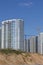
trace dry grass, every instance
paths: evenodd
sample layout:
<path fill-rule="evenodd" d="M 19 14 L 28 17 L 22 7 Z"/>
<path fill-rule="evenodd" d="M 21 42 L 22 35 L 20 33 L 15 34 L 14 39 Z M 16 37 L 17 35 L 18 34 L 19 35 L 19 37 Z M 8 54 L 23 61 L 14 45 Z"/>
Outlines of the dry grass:
<path fill-rule="evenodd" d="M 37 64 L 41 64 L 39 65 L 43 64 L 43 55 L 42 55 L 35 53 L 25 53 L 19 50 L 19 51 L 8 49 L 3 49 L 5 50 L 0 50 L 0 65 L 5 65 L 3 64 L 12 65 L 26 65 L 24 64 L 29 65 L 35 64 L 33 65 Z"/>

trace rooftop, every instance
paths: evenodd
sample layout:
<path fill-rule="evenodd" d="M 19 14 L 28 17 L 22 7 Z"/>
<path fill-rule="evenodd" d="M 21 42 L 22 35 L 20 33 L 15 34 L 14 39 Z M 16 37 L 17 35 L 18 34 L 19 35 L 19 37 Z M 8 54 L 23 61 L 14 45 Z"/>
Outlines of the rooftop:
<path fill-rule="evenodd" d="M 23 19 L 12 19 L 3 21 L 2 22 L 3 25 L 5 21 L 6 22 L 8 23 L 10 20 L 10 22 L 15 21 L 21 21 L 22 20 L 23 22 Z"/>

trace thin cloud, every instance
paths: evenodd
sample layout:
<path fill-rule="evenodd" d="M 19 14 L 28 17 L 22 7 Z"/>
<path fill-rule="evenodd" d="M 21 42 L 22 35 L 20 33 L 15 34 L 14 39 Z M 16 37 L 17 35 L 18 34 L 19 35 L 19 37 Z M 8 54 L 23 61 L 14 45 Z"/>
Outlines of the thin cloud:
<path fill-rule="evenodd" d="M 28 6 L 26 7 L 32 6 L 33 3 L 31 2 L 27 2 L 29 3 L 23 2 L 25 3 L 19 3 L 20 6 Z"/>

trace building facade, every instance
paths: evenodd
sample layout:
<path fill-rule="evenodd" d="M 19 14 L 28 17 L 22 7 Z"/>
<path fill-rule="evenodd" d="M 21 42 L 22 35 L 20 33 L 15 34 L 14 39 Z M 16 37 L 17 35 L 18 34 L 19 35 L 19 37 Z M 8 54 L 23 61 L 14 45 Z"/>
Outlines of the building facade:
<path fill-rule="evenodd" d="M 0 50 L 1 48 L 1 26 L 0 28 Z"/>
<path fill-rule="evenodd" d="M 2 49 L 5 48 L 11 48 L 17 50 L 24 50 L 23 46 L 24 48 L 24 21 L 21 19 L 13 19 L 11 20 L 2 21 L 2 46 L 1 44 Z"/>
<path fill-rule="evenodd" d="M 38 52 L 39 54 L 43 54 L 43 33 L 40 33 L 38 36 Z"/>
<path fill-rule="evenodd" d="M 30 52 L 30 39 L 24 39 L 24 51 L 26 52 Z"/>
<path fill-rule="evenodd" d="M 31 36 L 30 39 L 30 52 L 34 53 L 35 52 L 36 54 L 36 36 Z"/>
<path fill-rule="evenodd" d="M 38 34 L 36 37 L 36 53 L 38 53 Z"/>

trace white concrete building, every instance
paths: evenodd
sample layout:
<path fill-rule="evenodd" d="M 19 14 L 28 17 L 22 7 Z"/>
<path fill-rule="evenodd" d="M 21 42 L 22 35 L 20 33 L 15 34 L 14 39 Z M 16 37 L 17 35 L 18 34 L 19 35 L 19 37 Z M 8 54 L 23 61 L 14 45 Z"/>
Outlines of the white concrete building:
<path fill-rule="evenodd" d="M 38 52 L 39 54 L 43 54 L 43 33 L 40 33 L 38 37 Z"/>
<path fill-rule="evenodd" d="M 17 50 L 24 50 L 24 45 L 23 47 L 24 41 L 24 21 L 21 19 L 11 19 L 13 20 L 8 20 L 2 21 L 2 45 L 1 45 L 3 50 L 3 48 L 11 48 Z"/>
<path fill-rule="evenodd" d="M 31 36 L 30 39 L 30 52 L 34 53 L 35 51 L 36 53 L 36 36 Z"/>
<path fill-rule="evenodd" d="M 1 48 L 1 26 L 0 28 L 0 50 Z"/>
<path fill-rule="evenodd" d="M 24 39 L 24 51 L 26 52 L 30 52 L 30 39 Z"/>

